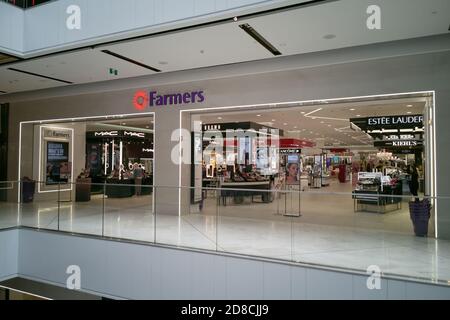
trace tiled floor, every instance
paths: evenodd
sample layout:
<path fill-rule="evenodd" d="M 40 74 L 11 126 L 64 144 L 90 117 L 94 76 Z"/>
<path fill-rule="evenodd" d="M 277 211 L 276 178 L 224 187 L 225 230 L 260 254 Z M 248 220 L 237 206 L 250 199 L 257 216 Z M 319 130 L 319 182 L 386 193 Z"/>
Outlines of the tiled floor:
<path fill-rule="evenodd" d="M 86 203 L 60 203 L 58 216 L 58 205 L 54 202 L 37 202 L 19 205 L 8 203 L 0 203 L 0 228 L 20 225 L 73 232 L 168 244 L 178 246 L 220 251 L 353 269 L 364 270 L 371 265 L 378 265 L 384 273 L 435 280 L 446 281 L 450 279 L 450 242 L 431 238 L 419 238 L 414 236 L 406 207 L 399 211 L 382 215 L 375 213 L 354 213 L 352 201 L 348 199 L 349 195 L 324 195 L 311 194 L 302 196 L 301 203 L 301 217 L 286 217 L 279 213 L 280 204 L 275 201 L 269 205 L 260 203 L 220 206 L 217 212 L 216 199 L 208 199 L 201 212 L 195 213 L 196 208 L 192 208 L 191 213 L 180 217 L 176 215 L 153 215 L 151 197 L 147 196 L 122 199 L 106 199 L 105 204 L 105 213 L 103 217 L 103 199 L 94 199 Z"/>

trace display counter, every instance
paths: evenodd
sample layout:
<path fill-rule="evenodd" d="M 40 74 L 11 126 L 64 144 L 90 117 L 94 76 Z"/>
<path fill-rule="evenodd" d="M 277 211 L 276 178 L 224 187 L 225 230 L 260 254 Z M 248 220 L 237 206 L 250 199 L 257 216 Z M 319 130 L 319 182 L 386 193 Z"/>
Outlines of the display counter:
<path fill-rule="evenodd" d="M 393 211 L 401 209 L 402 199 L 401 197 L 390 197 L 393 196 L 402 196 L 402 183 L 398 183 L 393 186 L 383 186 L 383 190 L 354 190 L 352 193 L 352 197 L 354 200 L 354 211 L 374 211 L 380 213 L 385 213 L 389 211 Z M 375 205 L 376 210 L 372 210 Z"/>
<path fill-rule="evenodd" d="M 120 180 L 115 178 L 108 178 L 106 180 L 105 193 L 108 198 L 119 198 L 132 197 L 135 193 L 135 183 L 134 179 L 124 179 Z M 152 180 L 151 176 L 146 178 L 142 179 L 141 190 L 141 195 L 148 195 L 152 193 Z"/>
<path fill-rule="evenodd" d="M 86 202 L 91 200 L 91 187 L 92 179 L 90 178 L 78 178 L 76 181 L 76 202 Z"/>
<path fill-rule="evenodd" d="M 272 193 L 268 191 L 271 190 L 272 183 L 269 179 L 264 181 L 246 182 L 225 182 L 220 185 L 220 195 L 223 205 L 227 205 L 227 198 L 232 197 L 235 203 L 243 203 L 245 197 L 251 197 L 253 202 L 255 196 L 261 196 L 262 202 L 268 203 L 273 201 Z M 240 189 L 238 190 L 222 190 L 224 189 Z M 264 191 L 257 191 L 259 190 L 266 190 Z"/>
<path fill-rule="evenodd" d="M 330 179 L 331 175 L 329 174 L 322 173 L 324 174 L 322 174 L 321 185 L 324 186 L 329 186 L 330 184 Z"/>

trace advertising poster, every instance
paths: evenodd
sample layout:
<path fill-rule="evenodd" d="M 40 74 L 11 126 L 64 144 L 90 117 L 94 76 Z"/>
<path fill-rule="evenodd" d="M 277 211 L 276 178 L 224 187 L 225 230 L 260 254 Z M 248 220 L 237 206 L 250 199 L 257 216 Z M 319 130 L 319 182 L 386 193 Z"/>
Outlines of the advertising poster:
<path fill-rule="evenodd" d="M 299 155 L 297 154 L 289 154 L 287 155 L 286 174 L 286 184 L 289 185 L 298 185 L 300 180 L 299 171 Z"/>
<path fill-rule="evenodd" d="M 71 164 L 69 161 L 69 142 L 49 141 L 47 142 L 46 175 L 46 184 L 49 185 L 61 183 L 68 183 L 71 173 Z"/>

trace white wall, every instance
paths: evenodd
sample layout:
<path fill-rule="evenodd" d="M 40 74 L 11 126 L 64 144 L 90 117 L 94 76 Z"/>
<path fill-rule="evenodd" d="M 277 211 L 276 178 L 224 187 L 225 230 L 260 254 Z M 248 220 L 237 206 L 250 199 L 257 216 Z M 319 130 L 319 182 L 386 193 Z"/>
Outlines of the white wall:
<path fill-rule="evenodd" d="M 6 3 L 0 1 L 0 52 L 8 53 L 12 55 L 21 55 L 23 50 L 24 28 L 24 11 L 21 9 Z"/>
<path fill-rule="evenodd" d="M 237 13 L 242 14 L 264 10 L 275 7 L 285 6 L 297 2 L 305 2 L 306 0 L 297 1 L 287 0 L 129 0 L 125 1 L 105 0 L 60 0 L 26 10 L 24 24 L 25 24 L 24 55 L 34 55 L 47 53 L 57 50 L 69 49 L 78 46 L 86 46 L 91 44 L 158 32 L 207 22 L 233 16 Z M 81 10 L 81 30 L 70 30 L 65 26 L 68 15 L 66 11 L 69 5 L 78 5 Z"/>
<path fill-rule="evenodd" d="M 187 299 L 191 300 L 230 299 L 371 299 L 450 299 L 450 286 L 439 286 L 382 278 L 381 290 L 368 290 L 366 284 L 367 276 L 295 265 L 248 259 L 211 253 L 180 250 L 172 248 L 141 245 L 79 237 L 54 233 L 20 229 L 19 234 L 19 275 L 34 280 L 65 286 L 67 277 L 66 270 L 69 265 L 78 265 L 81 269 L 81 290 L 97 294 L 129 299 Z"/>
<path fill-rule="evenodd" d="M 0 231 L 0 281 L 8 279 L 15 276 L 18 272 L 18 264 L 19 242 L 19 232 L 16 228 L 15 230 Z"/>

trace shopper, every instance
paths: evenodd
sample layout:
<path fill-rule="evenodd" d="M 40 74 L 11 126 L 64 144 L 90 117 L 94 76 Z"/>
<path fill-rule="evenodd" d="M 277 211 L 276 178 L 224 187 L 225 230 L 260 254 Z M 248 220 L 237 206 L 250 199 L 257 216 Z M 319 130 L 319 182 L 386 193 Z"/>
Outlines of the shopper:
<path fill-rule="evenodd" d="M 411 194 L 416 197 L 415 200 L 416 201 L 420 200 L 419 199 L 418 196 L 419 182 L 419 178 L 418 171 L 415 165 L 412 165 L 411 168 L 410 172 L 411 176 L 410 185 L 409 184 Z"/>
<path fill-rule="evenodd" d="M 141 191 L 142 181 L 144 174 L 144 172 L 141 166 L 140 167 L 138 163 L 135 163 L 134 166 L 133 170 L 133 174 L 135 185 L 135 193 L 138 197 L 139 196 L 141 195 Z"/>

